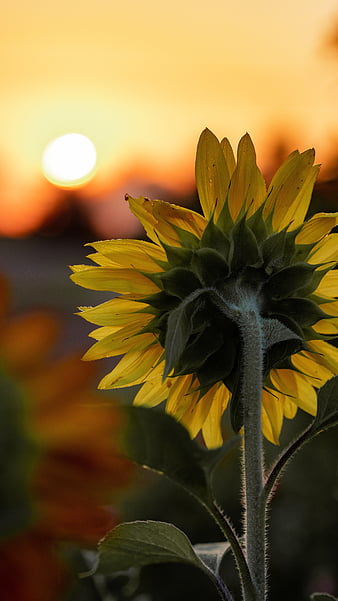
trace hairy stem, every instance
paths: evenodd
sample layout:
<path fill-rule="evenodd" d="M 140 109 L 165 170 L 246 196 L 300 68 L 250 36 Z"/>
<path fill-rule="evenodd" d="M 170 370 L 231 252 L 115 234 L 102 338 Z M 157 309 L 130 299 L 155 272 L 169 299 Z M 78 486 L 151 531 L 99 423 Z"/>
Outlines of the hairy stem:
<path fill-rule="evenodd" d="M 251 575 L 256 591 L 256 601 L 264 601 L 266 597 L 266 574 L 265 505 L 263 497 L 264 491 L 264 468 L 263 441 L 261 421 L 261 411 L 263 380 L 263 338 L 260 317 L 254 299 L 248 296 L 243 301 L 238 319 L 238 323 L 240 330 L 242 347 L 239 392 L 243 410 L 244 436 L 243 468 L 245 542 L 246 557 Z"/>

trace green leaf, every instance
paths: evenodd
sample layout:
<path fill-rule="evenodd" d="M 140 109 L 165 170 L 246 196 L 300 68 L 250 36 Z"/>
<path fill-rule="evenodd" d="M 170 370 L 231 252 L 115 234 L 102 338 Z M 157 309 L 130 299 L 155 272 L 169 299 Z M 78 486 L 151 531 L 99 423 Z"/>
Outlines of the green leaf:
<path fill-rule="evenodd" d="M 202 466 L 203 449 L 198 446 L 196 442 L 192 441 L 186 429 L 172 417 L 162 412 L 142 407 L 123 407 L 127 421 L 124 425 L 124 430 L 122 442 L 123 450 L 129 458 L 139 464 L 150 468 L 159 473 L 166 475 L 205 503 L 209 502 L 211 498 L 206 472 Z"/>
<path fill-rule="evenodd" d="M 231 269 L 233 273 L 248 265 L 253 265 L 260 264 L 261 258 L 260 252 L 255 235 L 246 223 L 245 218 L 243 218 L 235 224 L 231 234 L 232 242 L 232 246 Z"/>
<path fill-rule="evenodd" d="M 121 408 L 125 416 L 122 439 L 123 450 L 129 459 L 168 477 L 181 486 L 204 504 L 211 503 L 210 481 L 213 470 L 220 460 L 240 442 L 240 437 L 235 437 L 225 442 L 222 447 L 212 450 L 208 450 L 199 446 L 197 442 L 191 439 L 186 429 L 172 417 L 160 411 L 143 407 L 130 406 Z"/>
<path fill-rule="evenodd" d="M 337 597 L 334 597 L 334 596 L 327 593 L 314 593 L 310 595 L 310 597 L 311 601 L 338 601 Z"/>
<path fill-rule="evenodd" d="M 277 319 L 262 318 L 262 326 L 265 345 L 265 372 L 268 373 L 272 367 L 287 358 L 291 355 L 301 350 L 304 345 L 302 338 L 280 321 Z"/>
<path fill-rule="evenodd" d="M 178 562 L 192 564 L 205 571 L 205 566 L 197 556 L 187 536 L 172 524 L 154 521 L 136 521 L 121 524 L 109 532 L 99 544 L 98 549 L 99 554 L 97 570 L 101 573 L 108 575 L 113 572 L 122 571 L 132 567 L 139 567 L 159 563 Z"/>

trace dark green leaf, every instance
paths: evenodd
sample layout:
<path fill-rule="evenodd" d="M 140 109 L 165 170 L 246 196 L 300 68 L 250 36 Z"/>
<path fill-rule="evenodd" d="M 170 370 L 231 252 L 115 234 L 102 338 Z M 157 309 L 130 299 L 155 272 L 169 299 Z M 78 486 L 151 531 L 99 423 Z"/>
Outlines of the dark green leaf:
<path fill-rule="evenodd" d="M 162 412 L 142 407 L 123 407 L 127 422 L 124 426 L 122 443 L 124 451 L 129 458 L 137 463 L 167 476 L 204 502 L 208 503 L 211 497 L 206 472 L 202 466 L 205 454 L 215 455 L 215 451 L 206 451 L 200 448 L 196 442 L 192 441 L 186 429 L 172 417 Z"/>
<path fill-rule="evenodd" d="M 98 546 L 99 555 L 97 571 L 106 575 L 133 567 L 140 567 L 153 564 L 173 562 L 192 564 L 208 573 L 203 562 L 199 559 L 186 535 L 172 524 L 153 521 L 136 521 L 121 524 L 108 533 Z"/>
<path fill-rule="evenodd" d="M 199 446 L 197 442 L 191 439 L 186 429 L 172 417 L 160 411 L 143 407 L 122 407 L 125 417 L 125 421 L 123 429 L 122 446 L 125 453 L 129 459 L 141 465 L 149 468 L 170 478 L 204 503 L 209 503 L 211 499 L 210 486 L 210 478 L 213 470 L 222 458 L 234 448 L 240 441 L 241 437 L 235 437 L 225 442 L 223 446 L 209 451 L 203 447 Z"/>
<path fill-rule="evenodd" d="M 189 267 L 193 254 L 193 250 L 185 248 L 178 246 L 171 246 L 167 245 L 162 242 L 162 245 L 166 253 L 168 261 L 172 267 L 176 267 L 181 266 L 185 267 Z"/>
<path fill-rule="evenodd" d="M 303 339 L 279 320 L 275 319 L 263 318 L 262 323 L 263 333 L 265 345 L 265 372 L 268 373 L 272 367 L 289 357 L 293 354 L 301 350 L 304 346 Z"/>

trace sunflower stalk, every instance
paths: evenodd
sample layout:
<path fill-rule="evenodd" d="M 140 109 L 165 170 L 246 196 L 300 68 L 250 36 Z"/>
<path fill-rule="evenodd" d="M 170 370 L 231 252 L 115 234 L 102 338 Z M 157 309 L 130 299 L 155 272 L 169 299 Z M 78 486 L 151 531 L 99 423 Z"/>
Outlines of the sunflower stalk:
<path fill-rule="evenodd" d="M 256 601 L 263 601 L 266 597 L 266 518 L 264 500 L 264 466 L 263 439 L 261 427 L 261 402 L 263 383 L 263 360 L 264 342 L 260 316 L 254 297 L 244 295 L 238 319 L 238 323 L 241 335 L 241 370 L 239 387 L 240 403 L 243 408 L 244 440 L 243 455 L 244 522 L 245 532 L 245 546 L 247 562 L 256 591 Z"/>

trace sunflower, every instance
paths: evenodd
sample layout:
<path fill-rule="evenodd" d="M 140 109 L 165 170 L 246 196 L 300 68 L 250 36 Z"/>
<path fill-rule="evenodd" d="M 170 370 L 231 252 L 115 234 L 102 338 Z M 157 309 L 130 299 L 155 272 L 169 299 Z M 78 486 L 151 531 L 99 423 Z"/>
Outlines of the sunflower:
<path fill-rule="evenodd" d="M 329 342 L 338 332 L 338 303 L 335 299 L 338 281 L 338 272 L 334 270 L 338 254 L 337 233 L 330 233 L 337 223 L 338 213 L 319 213 L 304 222 L 319 166 L 314 165 L 314 151 L 293 152 L 276 172 L 268 188 L 256 163 L 255 149 L 248 134 L 244 135 L 238 144 L 237 161 L 227 138 L 220 142 L 212 132 L 205 130 L 199 140 L 196 159 L 196 184 L 203 214 L 159 200 L 126 197 L 131 210 L 141 222 L 150 241 L 136 240 L 99 241 L 91 244 L 95 252 L 87 256 L 95 264 L 73 266 L 72 280 L 83 287 L 114 292 L 114 297 L 95 307 L 80 307 L 80 316 L 99 327 L 90 334 L 96 341 L 83 358 L 87 360 L 124 355 L 112 371 L 103 377 L 99 385 L 102 389 L 142 385 L 134 398 L 134 404 L 152 407 L 164 402 L 166 411 L 186 426 L 193 438 L 201 431 L 207 447 L 216 447 L 222 444 L 221 418 L 230 400 L 234 401 L 241 371 L 241 341 L 237 316 L 244 296 L 253 298 L 258 309 L 264 336 L 264 386 L 262 392 L 262 432 L 269 441 L 278 444 L 284 417 L 294 418 L 298 408 L 312 415 L 316 414 L 316 390 L 337 372 L 338 350 Z"/>
<path fill-rule="evenodd" d="M 89 548 L 94 546 L 117 520 L 117 515 L 108 504 L 112 502 L 116 493 L 130 479 L 130 465 L 119 451 L 117 441 L 121 420 L 116 407 L 101 402 L 90 388 L 94 374 L 81 362 L 79 352 L 56 359 L 53 352 L 59 331 L 59 323 L 49 311 L 32 311 L 8 317 L 8 288 L 4 280 L 0 278 L 0 357 L 1 423 L 0 430 L 1 462 L 1 510 L 0 565 L 1 599 L 7 601 L 55 601 L 68 586 L 72 568 L 64 560 L 63 548 L 68 544 Z"/>

